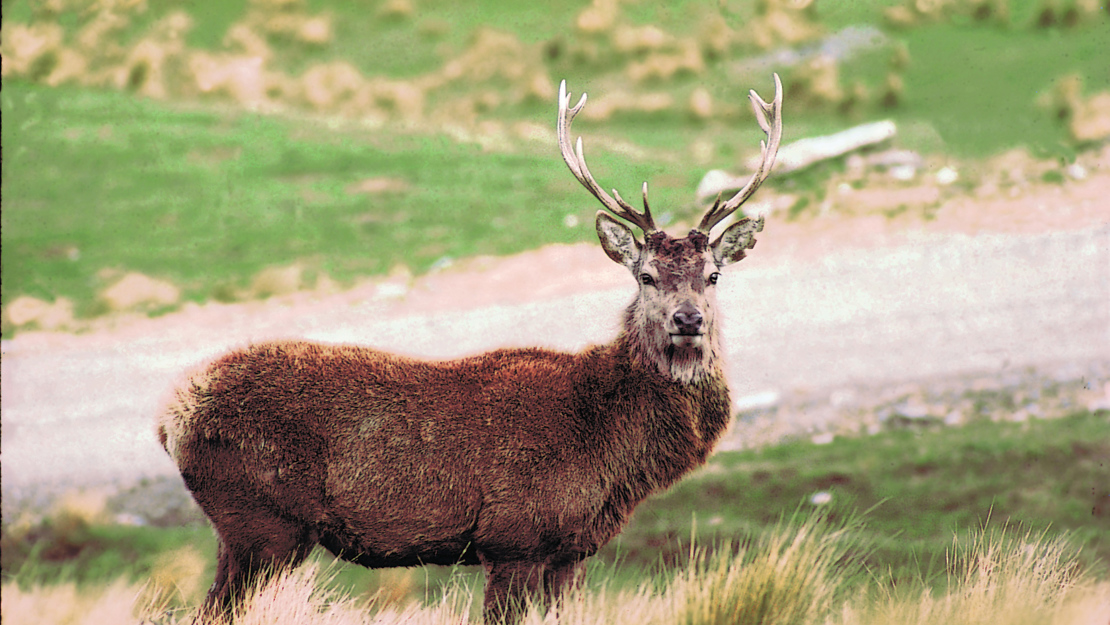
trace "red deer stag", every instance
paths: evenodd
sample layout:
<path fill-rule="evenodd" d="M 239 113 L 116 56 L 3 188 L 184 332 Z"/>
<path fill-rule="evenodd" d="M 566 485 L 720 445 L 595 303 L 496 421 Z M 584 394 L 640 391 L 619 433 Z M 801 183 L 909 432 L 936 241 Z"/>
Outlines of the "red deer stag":
<path fill-rule="evenodd" d="M 752 91 L 749 98 L 768 141 L 761 144 L 762 162 L 748 184 L 726 203 L 719 199 L 687 236 L 675 239 L 655 227 L 643 184 L 643 212 L 601 189 L 586 166 L 581 139 L 572 147 L 569 125 L 586 103 L 585 94 L 574 108 L 562 84 L 556 130 L 562 155 L 573 174 L 611 213 L 644 231 L 640 241 L 630 228 L 599 210 L 595 227 L 606 255 L 632 272 L 639 290 L 623 315 L 623 327 L 614 341 L 573 354 L 531 348 L 499 350 L 456 360 L 429 363 L 361 347 L 296 341 L 262 343 L 230 352 L 188 376 L 159 415 L 158 437 L 219 536 L 218 567 L 202 613 L 226 610 L 275 567 L 300 563 L 317 543 L 341 558 L 369 567 L 400 567 L 424 564 L 481 564 L 487 573 L 484 607 L 487 622 L 512 618 L 532 592 L 554 601 L 584 560 L 616 536 L 638 503 L 703 463 L 731 418 L 729 393 L 723 370 L 714 288 L 721 269 L 744 258 L 764 222 L 741 218 L 711 241 L 709 231 L 746 201 L 769 175 L 780 142 L 782 90 L 777 74 L 771 105 Z"/>

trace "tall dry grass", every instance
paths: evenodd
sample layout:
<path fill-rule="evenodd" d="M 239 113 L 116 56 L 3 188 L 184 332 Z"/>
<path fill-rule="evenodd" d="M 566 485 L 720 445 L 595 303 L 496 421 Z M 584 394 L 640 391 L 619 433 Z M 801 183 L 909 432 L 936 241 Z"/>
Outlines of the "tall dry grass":
<path fill-rule="evenodd" d="M 859 568 L 849 562 L 849 553 L 859 540 L 851 538 L 855 524 L 850 521 L 837 527 L 815 515 L 799 525 L 793 522 L 781 524 L 766 535 L 736 549 L 728 545 L 711 553 L 701 549 L 692 554 L 690 565 L 678 574 L 666 591 L 672 605 L 673 617 L 668 622 L 690 625 L 799 625 L 821 621 L 845 589 L 845 585 Z"/>
<path fill-rule="evenodd" d="M 1076 555 L 1063 539 L 1027 533 L 1016 535 L 1001 531 L 994 533 L 980 532 L 963 544 L 955 540 L 949 552 L 947 591 L 937 596 L 926 590 L 909 599 L 890 596 L 869 600 L 860 599 L 845 605 L 837 622 L 846 625 L 878 625 L 884 623 L 897 623 L 901 625 L 1029 625 L 1078 624 L 1105 625 L 1110 623 L 1110 582 L 1097 582 L 1079 570 Z"/>
<path fill-rule="evenodd" d="M 949 559 L 950 578 L 947 592 L 935 594 L 925 589 L 894 594 L 880 590 L 851 563 L 853 555 L 866 550 L 851 527 L 812 519 L 794 525 L 784 524 L 771 533 L 738 547 L 691 553 L 691 562 L 680 571 L 651 574 L 633 586 L 613 587 L 607 578 L 573 591 L 553 610 L 532 609 L 523 617 L 523 625 L 672 625 L 745 624 L 898 625 L 1105 625 L 1110 622 L 1110 581 L 1096 580 L 1077 569 L 1075 556 L 1062 540 L 1033 535 L 980 534 L 965 542 L 955 541 Z M 320 578 L 330 574 L 315 564 L 280 572 L 267 584 L 254 590 L 238 613 L 212 625 L 456 625 L 481 622 L 478 597 L 464 584 L 456 584 L 429 603 L 414 602 L 399 606 L 387 599 L 356 600 L 327 588 Z M 192 610 L 167 611 L 148 586 L 117 582 L 100 588 L 83 590 L 67 584 L 26 589 L 11 581 L 3 585 L 0 618 L 6 624 L 74 625 L 111 623 L 176 625 L 193 622 Z"/>

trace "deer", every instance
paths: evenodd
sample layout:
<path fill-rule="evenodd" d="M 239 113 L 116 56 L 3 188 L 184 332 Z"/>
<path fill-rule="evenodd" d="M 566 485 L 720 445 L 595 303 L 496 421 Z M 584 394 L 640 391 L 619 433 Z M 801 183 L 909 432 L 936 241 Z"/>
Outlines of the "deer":
<path fill-rule="evenodd" d="M 430 362 L 356 345 L 289 340 L 264 342 L 235 349 L 191 371 L 171 392 L 157 416 L 156 435 L 218 536 L 217 571 L 199 614 L 225 614 L 240 605 L 245 592 L 284 566 L 297 566 L 317 544 L 341 559 L 371 568 L 427 565 L 481 565 L 487 573 L 482 612 L 488 624 L 515 620 L 529 601 L 552 605 L 579 579 L 584 561 L 617 535 L 639 503 L 704 463 L 731 420 L 731 403 L 724 369 L 715 288 L 723 268 L 744 259 L 765 219 L 738 218 L 711 241 L 710 231 L 737 210 L 769 177 L 781 139 L 782 84 L 775 74 L 775 96 L 769 104 L 752 90 L 748 96 L 764 134 L 759 165 L 747 184 L 726 201 L 719 195 L 695 228 L 679 239 L 656 227 L 643 183 L 643 211 L 599 187 L 586 164 L 581 136 L 572 146 L 569 127 L 588 99 L 584 93 L 573 108 L 563 80 L 558 94 L 557 140 L 564 161 L 576 179 L 603 205 L 596 215 L 596 231 L 605 255 L 630 271 L 638 286 L 614 340 L 572 354 L 538 348 L 506 348 L 455 359 Z"/>

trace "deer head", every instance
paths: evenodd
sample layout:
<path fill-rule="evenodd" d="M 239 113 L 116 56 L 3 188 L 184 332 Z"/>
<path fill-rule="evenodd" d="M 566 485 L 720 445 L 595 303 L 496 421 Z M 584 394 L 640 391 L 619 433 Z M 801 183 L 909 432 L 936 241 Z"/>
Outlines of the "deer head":
<path fill-rule="evenodd" d="M 642 183 L 643 211 L 636 211 L 614 188 L 612 197 L 598 185 L 587 167 L 580 137 L 572 148 L 569 125 L 586 104 L 586 94 L 572 108 L 564 80 L 560 85 L 557 136 L 563 159 L 577 180 L 598 199 L 606 210 L 597 212 L 596 229 L 603 249 L 612 260 L 626 267 L 639 283 L 638 297 L 628 309 L 625 327 L 632 347 L 645 362 L 654 363 L 662 373 L 686 384 L 696 383 L 717 370 L 720 350 L 717 330 L 715 288 L 721 269 L 744 258 L 747 250 L 755 246 L 754 234 L 763 230 L 764 219 L 740 218 L 711 241 L 709 232 L 750 198 L 770 173 L 781 139 L 782 85 L 775 73 L 776 96 L 769 105 L 752 90 L 749 95 L 759 124 L 768 137 L 766 142 L 761 141 L 761 162 L 749 182 L 730 199 L 722 203 L 720 195 L 696 227 L 683 238 L 672 237 L 655 226 L 647 199 L 647 182 Z M 642 240 L 626 225 L 613 216 L 640 228 Z"/>

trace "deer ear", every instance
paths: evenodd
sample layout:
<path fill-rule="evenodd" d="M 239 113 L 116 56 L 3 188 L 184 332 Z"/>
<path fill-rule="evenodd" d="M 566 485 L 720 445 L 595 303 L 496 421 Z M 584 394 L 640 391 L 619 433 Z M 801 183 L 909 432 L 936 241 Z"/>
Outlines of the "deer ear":
<path fill-rule="evenodd" d="M 756 242 L 753 234 L 763 231 L 764 220 L 762 216 L 757 220 L 746 218 L 741 219 L 727 228 L 711 245 L 714 256 L 719 268 L 742 260 L 746 255 L 745 250 L 754 248 Z"/>
<path fill-rule="evenodd" d="M 625 266 L 631 271 L 635 271 L 640 256 L 641 244 L 629 228 L 604 212 L 598 211 L 596 219 L 596 230 L 605 253 L 614 261 Z"/>

